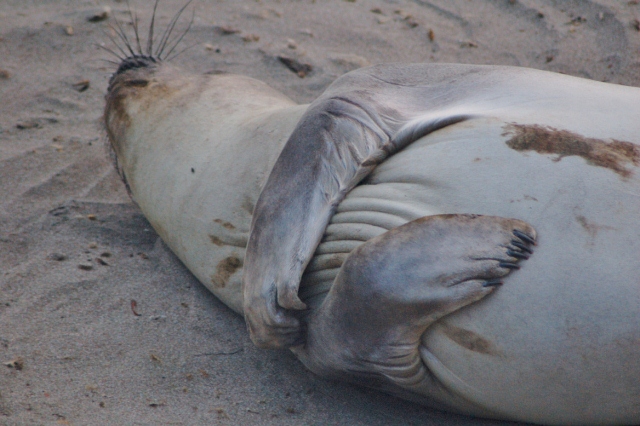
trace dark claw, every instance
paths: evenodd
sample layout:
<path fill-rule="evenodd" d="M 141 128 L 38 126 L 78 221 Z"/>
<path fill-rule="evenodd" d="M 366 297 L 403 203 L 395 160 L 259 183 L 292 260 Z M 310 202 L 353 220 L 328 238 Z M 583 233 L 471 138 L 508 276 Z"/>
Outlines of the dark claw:
<path fill-rule="evenodd" d="M 519 241 L 517 241 L 513 240 L 512 242 L 511 240 L 511 244 L 518 248 L 531 254 L 534 252 L 526 245 Z"/>
<path fill-rule="evenodd" d="M 499 265 L 501 267 L 511 269 L 520 269 L 520 268 L 517 264 L 508 262 L 500 262 Z"/>
<path fill-rule="evenodd" d="M 525 260 L 529 258 L 529 255 L 519 252 L 508 249 L 506 253 L 510 256 L 519 259 L 525 259 Z"/>
<path fill-rule="evenodd" d="M 499 286 L 503 284 L 503 282 L 499 280 L 495 279 L 497 280 L 490 280 L 483 283 L 483 287 L 490 287 Z"/>
<path fill-rule="evenodd" d="M 533 238 L 526 234 L 518 230 L 513 230 L 513 234 L 517 237 L 526 242 L 532 245 L 535 245 L 535 241 Z"/>

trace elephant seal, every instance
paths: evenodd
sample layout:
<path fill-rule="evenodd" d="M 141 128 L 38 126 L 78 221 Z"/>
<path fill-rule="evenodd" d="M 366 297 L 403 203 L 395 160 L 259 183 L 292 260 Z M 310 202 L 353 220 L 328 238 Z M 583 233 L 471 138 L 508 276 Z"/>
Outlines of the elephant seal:
<path fill-rule="evenodd" d="M 234 311 L 244 313 L 254 342 L 263 347 L 288 347 L 315 373 L 373 387 L 429 406 L 477 416 L 546 424 L 629 425 L 640 423 L 640 206 L 640 90 L 525 68 L 437 64 L 380 65 L 351 72 L 338 79 L 311 105 L 298 105 L 266 84 L 246 77 L 222 74 L 194 75 L 140 51 L 124 59 L 110 81 L 104 117 L 108 136 L 130 193 L 159 235 L 201 282 Z"/>

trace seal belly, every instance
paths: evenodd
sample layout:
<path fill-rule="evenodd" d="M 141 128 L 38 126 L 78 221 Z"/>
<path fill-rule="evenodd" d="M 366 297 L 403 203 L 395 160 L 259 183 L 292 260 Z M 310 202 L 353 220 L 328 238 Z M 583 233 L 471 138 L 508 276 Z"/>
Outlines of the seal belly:
<path fill-rule="evenodd" d="M 352 190 L 338 208 L 315 255 L 315 270 L 306 274 L 301 295 L 317 307 L 330 285 L 347 253 L 361 243 L 390 229 L 422 216 L 450 213 L 482 214 L 523 220 L 535 226 L 540 239 L 534 256 L 507 278 L 499 290 L 480 302 L 449 315 L 428 329 L 422 338 L 421 355 L 424 362 L 450 391 L 494 413 L 498 417 L 559 424 L 631 423 L 640 416 L 640 228 L 636 218 L 640 207 L 640 181 L 635 160 L 613 155 L 608 163 L 594 158 L 598 149 L 606 149 L 616 141 L 606 140 L 591 151 L 569 152 L 529 149 L 513 144 L 512 124 L 484 117 L 447 127 L 417 141 L 380 165 L 364 183 Z"/>
<path fill-rule="evenodd" d="M 425 204 L 407 199 L 403 191 L 391 187 L 362 184 L 353 189 L 340 204 L 325 231 L 324 236 L 302 278 L 299 297 L 313 309 L 318 307 L 324 299 L 348 254 L 363 243 L 389 230 L 421 217 L 439 214 Z"/>

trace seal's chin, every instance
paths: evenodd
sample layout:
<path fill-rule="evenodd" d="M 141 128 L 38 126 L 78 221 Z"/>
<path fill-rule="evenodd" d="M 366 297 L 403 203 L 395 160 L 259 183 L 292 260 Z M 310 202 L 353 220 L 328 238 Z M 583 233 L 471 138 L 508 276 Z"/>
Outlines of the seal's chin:
<path fill-rule="evenodd" d="M 160 59 L 149 55 L 141 55 L 135 54 L 122 60 L 110 78 L 108 89 L 105 99 L 104 121 L 114 163 L 130 195 L 131 193 L 123 168 L 123 154 L 127 140 L 126 133 L 132 122 L 129 103 L 145 96 L 146 89 L 156 72 L 163 63 Z"/>

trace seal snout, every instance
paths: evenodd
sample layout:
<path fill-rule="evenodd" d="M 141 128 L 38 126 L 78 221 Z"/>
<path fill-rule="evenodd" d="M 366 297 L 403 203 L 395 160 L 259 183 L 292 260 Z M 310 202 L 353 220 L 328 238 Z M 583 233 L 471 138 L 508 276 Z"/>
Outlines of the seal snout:
<path fill-rule="evenodd" d="M 109 82 L 109 92 L 111 92 L 119 85 L 128 86 L 145 87 L 149 82 L 148 77 L 153 70 L 163 62 L 160 59 L 150 55 L 134 54 L 122 60 L 118 66 L 117 71 L 111 75 Z"/>
<path fill-rule="evenodd" d="M 141 68 L 147 68 L 158 63 L 158 60 L 152 56 L 142 55 L 132 55 L 122 60 L 118 67 L 117 71 L 115 73 L 116 76 L 125 72 L 125 71 L 138 69 Z"/>

